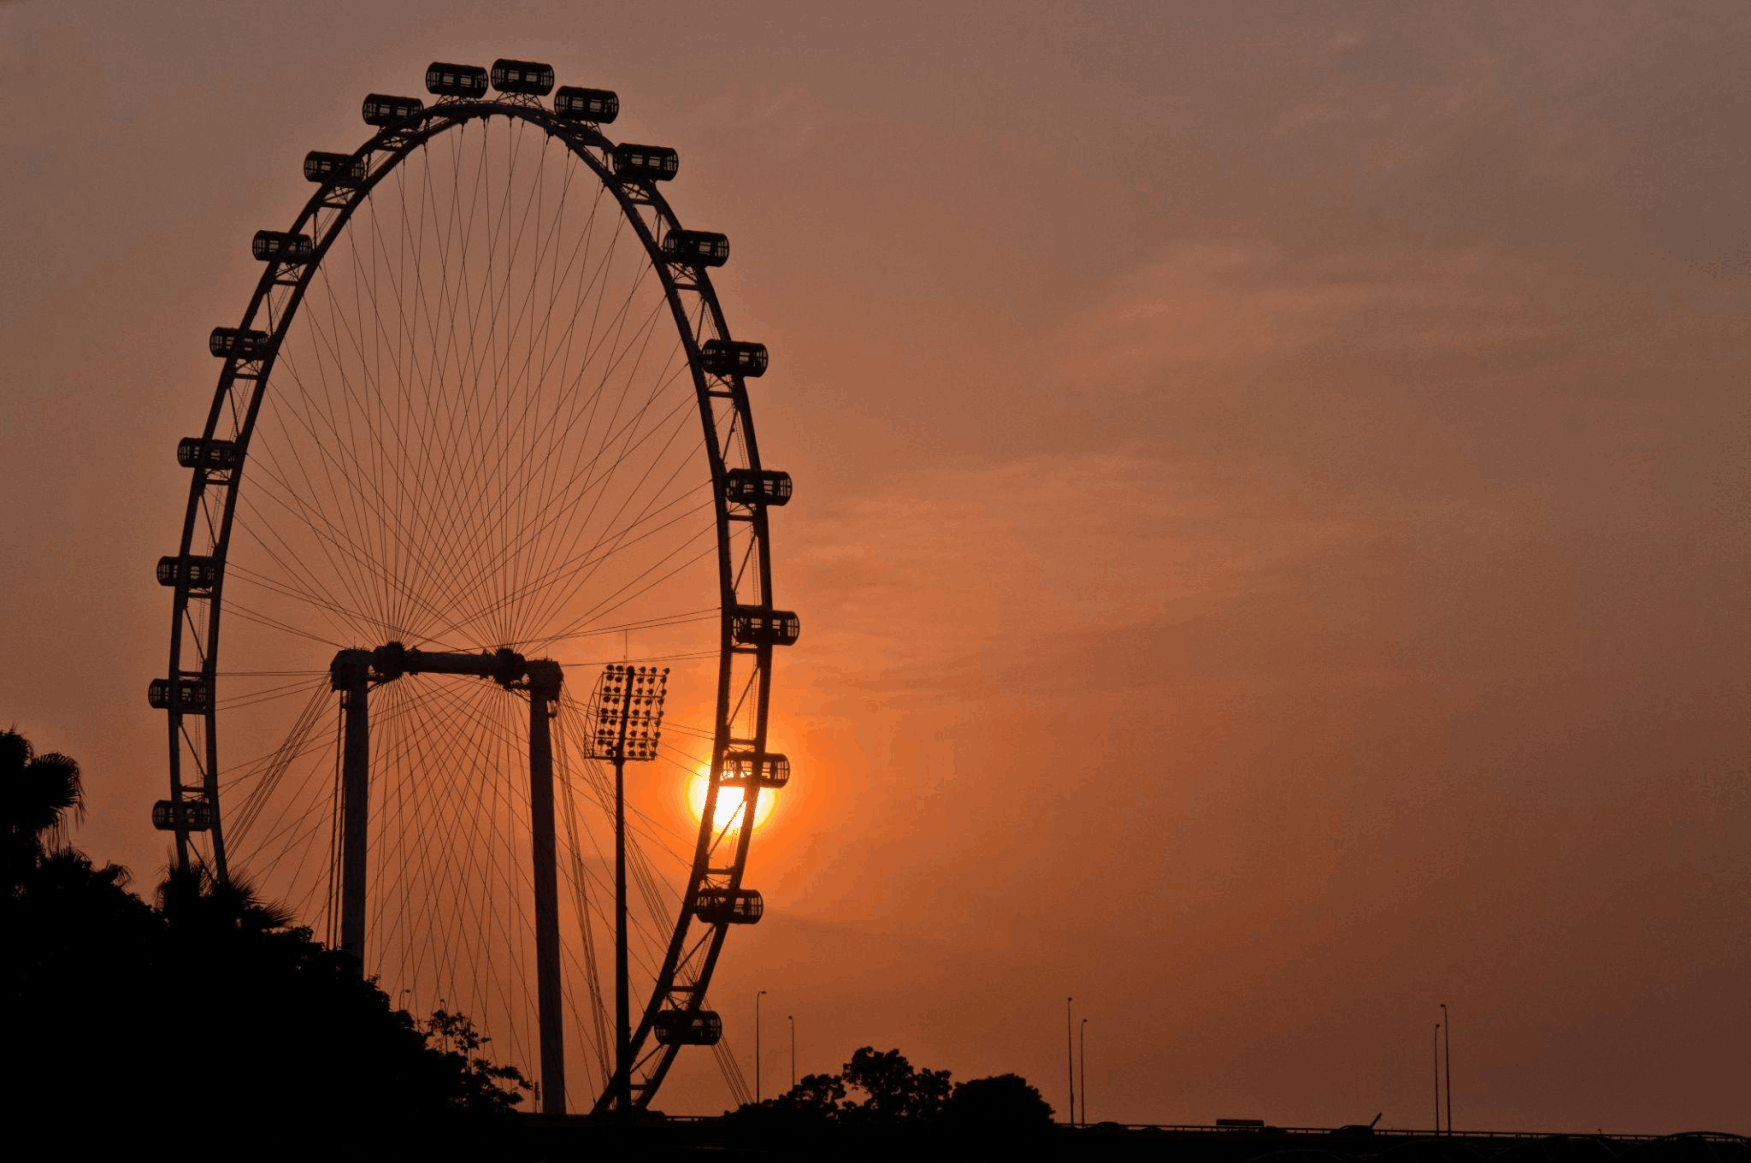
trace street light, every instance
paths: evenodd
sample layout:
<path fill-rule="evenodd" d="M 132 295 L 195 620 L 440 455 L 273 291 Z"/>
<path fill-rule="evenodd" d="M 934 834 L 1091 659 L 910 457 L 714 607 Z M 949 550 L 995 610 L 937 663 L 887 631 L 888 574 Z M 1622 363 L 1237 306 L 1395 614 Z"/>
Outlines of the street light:
<path fill-rule="evenodd" d="M 1073 1029 L 1073 1023 L 1071 1012 L 1072 997 L 1066 997 L 1067 1058 L 1069 1083 L 1069 1125 L 1076 1126 L 1076 1080 Z"/>
<path fill-rule="evenodd" d="M 1441 1094 L 1440 1077 L 1440 1059 L 1439 1055 L 1441 1023 L 1435 1023 L 1433 1030 L 1432 1061 L 1434 1084 L 1434 1132 L 1437 1137 L 1440 1133 Z"/>
<path fill-rule="evenodd" d="M 1087 1124 L 1086 1077 L 1086 1029 L 1089 1019 L 1085 1017 L 1080 1021 L 1079 1032 L 1079 1063 L 1078 1068 L 1081 1078 L 1081 1094 L 1082 1116 L 1083 1123 Z"/>
<path fill-rule="evenodd" d="M 1450 1060 L 1451 1042 L 1451 1026 L 1446 1003 L 1439 1003 L 1443 1014 L 1443 1023 L 1445 1027 L 1444 1044 L 1446 1099 L 1446 1118 L 1448 1135 L 1452 1135 L 1451 1086 L 1451 1064 Z"/>
<path fill-rule="evenodd" d="M 755 1063 L 756 1085 L 756 1105 L 761 1101 L 761 1030 L 760 999 L 769 991 L 759 990 L 756 995 L 756 1059 Z"/>
<path fill-rule="evenodd" d="M 794 1091 L 796 1085 L 796 1049 L 794 1016 L 786 1015 L 790 1026 L 790 1079 L 791 1087 Z"/>

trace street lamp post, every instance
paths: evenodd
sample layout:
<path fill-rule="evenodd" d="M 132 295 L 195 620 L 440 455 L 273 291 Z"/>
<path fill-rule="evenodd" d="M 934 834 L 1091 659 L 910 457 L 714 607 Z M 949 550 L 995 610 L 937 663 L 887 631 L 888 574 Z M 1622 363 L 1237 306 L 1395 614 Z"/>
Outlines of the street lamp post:
<path fill-rule="evenodd" d="M 1432 1062 L 1434 1085 L 1434 1132 L 1436 1136 L 1440 1135 L 1440 1124 L 1441 1103 L 1439 1042 L 1440 1036 L 1441 1024 L 1436 1022 L 1433 1029 Z"/>
<path fill-rule="evenodd" d="M 1083 1123 L 1087 1124 L 1086 1075 L 1086 1029 L 1089 1019 L 1085 1017 L 1080 1021 L 1079 1032 L 1079 1059 L 1078 1070 L 1081 1081 L 1081 1102 Z"/>
<path fill-rule="evenodd" d="M 756 995 L 756 1045 L 755 1064 L 756 1086 L 756 1105 L 761 1101 L 761 1031 L 760 998 L 766 994 L 767 990 L 759 990 Z"/>
<path fill-rule="evenodd" d="M 1067 1057 L 1069 1084 L 1069 1125 L 1076 1126 L 1076 1079 L 1072 1013 L 1071 1008 L 1074 997 L 1066 997 L 1066 1006 Z"/>
<path fill-rule="evenodd" d="M 1446 1115 L 1447 1133 L 1451 1136 L 1453 1123 L 1451 1105 L 1451 1063 L 1450 1059 L 1451 1043 L 1451 1026 L 1447 1005 L 1441 1002 L 1440 1007 L 1443 1014 L 1444 1036 L 1445 1079 L 1446 1093 Z"/>
<path fill-rule="evenodd" d="M 787 1020 L 789 1024 L 790 1042 L 790 1083 L 793 1090 L 796 1086 L 796 1049 L 794 1015 L 787 1015 Z"/>

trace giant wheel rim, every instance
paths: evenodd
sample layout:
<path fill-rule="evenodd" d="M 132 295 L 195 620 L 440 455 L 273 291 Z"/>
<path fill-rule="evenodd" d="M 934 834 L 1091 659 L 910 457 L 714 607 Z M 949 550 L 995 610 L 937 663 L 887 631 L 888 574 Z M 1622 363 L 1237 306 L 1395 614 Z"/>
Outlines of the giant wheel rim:
<path fill-rule="evenodd" d="M 174 612 L 165 700 L 168 721 L 170 797 L 154 816 L 174 833 L 178 863 L 207 862 L 220 879 L 230 876 L 222 802 L 228 773 L 220 758 L 219 722 L 226 717 L 220 665 L 220 628 L 238 508 L 264 401 L 275 388 L 274 370 L 313 283 L 361 209 L 416 151 L 471 126 L 515 125 L 539 134 L 544 149 L 557 144 L 596 178 L 637 241 L 659 284 L 687 365 L 709 468 L 717 582 L 717 674 L 707 797 L 665 948 L 633 1034 L 634 1104 L 647 1107 L 680 1049 L 655 1036 L 666 1012 L 699 1012 L 731 922 L 718 914 L 701 915 L 701 890 L 742 891 L 758 794 L 745 795 L 739 827 L 716 829 L 713 810 L 726 776 L 726 756 L 766 755 L 773 636 L 746 633 L 750 613 L 758 626 L 774 622 L 766 503 L 729 492 L 732 471 L 758 476 L 763 472 L 743 375 L 709 372 L 700 354 L 705 342 L 732 338 L 706 268 L 672 261 L 661 244 L 682 225 L 655 183 L 615 174 L 612 143 L 594 123 L 564 119 L 529 98 L 513 98 L 445 100 L 381 129 L 349 156 L 360 169 L 356 183 L 319 185 L 285 235 L 307 235 L 314 251 L 306 262 L 268 262 L 236 331 L 267 333 L 265 347 L 227 354 L 198 445 L 178 452 L 193 471 L 181 540 L 174 562 Z M 603 1110 L 612 1100 L 605 1085 L 595 1106 Z"/>

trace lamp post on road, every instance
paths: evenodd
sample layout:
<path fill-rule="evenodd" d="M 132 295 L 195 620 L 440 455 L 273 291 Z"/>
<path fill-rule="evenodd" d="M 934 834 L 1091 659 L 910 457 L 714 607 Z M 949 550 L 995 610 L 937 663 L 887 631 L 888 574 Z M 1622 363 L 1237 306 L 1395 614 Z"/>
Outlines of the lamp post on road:
<path fill-rule="evenodd" d="M 1069 1083 L 1069 1125 L 1076 1126 L 1076 1081 L 1072 1010 L 1073 997 L 1066 997 L 1067 1058 Z"/>
<path fill-rule="evenodd" d="M 790 1083 L 793 1091 L 796 1086 L 796 1049 L 794 1015 L 787 1015 L 787 1020 L 789 1024 L 790 1042 Z"/>
<path fill-rule="evenodd" d="M 1435 1023 L 1433 1031 L 1432 1063 L 1434 1082 L 1434 1132 L 1437 1137 L 1440 1133 L 1440 1117 L 1441 1109 L 1440 1098 L 1441 1094 L 1439 1045 L 1441 1024 Z"/>
<path fill-rule="evenodd" d="M 1086 1029 L 1089 1019 L 1085 1017 L 1080 1021 L 1079 1032 L 1079 1059 L 1078 1070 L 1081 1081 L 1081 1096 L 1082 1118 L 1083 1124 L 1087 1125 L 1086 1074 Z"/>
<path fill-rule="evenodd" d="M 1447 1133 L 1451 1136 L 1453 1123 L 1451 1105 L 1451 1025 L 1447 1005 L 1441 1002 L 1440 1007 L 1443 1014 L 1443 1023 L 1445 1030 L 1443 1039 L 1445 1066 L 1446 1114 Z"/>
<path fill-rule="evenodd" d="M 761 1032 L 760 999 L 768 992 L 765 990 L 759 990 L 756 995 L 756 1047 L 755 1064 L 756 1086 L 756 1105 L 761 1101 Z"/>

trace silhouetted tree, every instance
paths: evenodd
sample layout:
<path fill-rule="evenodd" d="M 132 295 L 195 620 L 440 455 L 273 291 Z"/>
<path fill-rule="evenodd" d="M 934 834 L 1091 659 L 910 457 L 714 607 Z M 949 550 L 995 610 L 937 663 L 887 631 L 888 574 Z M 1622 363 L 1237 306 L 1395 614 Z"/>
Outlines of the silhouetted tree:
<path fill-rule="evenodd" d="M 291 913 L 283 908 L 263 901 L 246 879 L 234 876 L 221 881 L 201 864 L 184 867 L 171 867 L 157 892 L 157 908 L 170 926 L 187 937 L 212 940 L 236 937 L 246 941 L 260 941 L 268 934 L 292 927 Z"/>
<path fill-rule="evenodd" d="M 977 1159 L 988 1149 L 1002 1151 L 1005 1158 L 1022 1157 L 1050 1142 L 1040 1134 L 1051 1127 L 1052 1110 L 1035 1088 L 1013 1073 L 950 1085 L 950 1072 L 914 1068 L 898 1050 L 879 1051 L 866 1046 L 856 1051 L 838 1075 L 807 1075 L 788 1092 L 758 1104 L 745 1104 L 728 1117 L 727 1126 L 759 1139 L 806 1140 L 820 1147 L 849 1147 L 879 1140 L 889 1149 L 927 1154 L 943 1148 Z"/>
<path fill-rule="evenodd" d="M 354 958 L 314 941 L 309 930 L 290 926 L 287 912 L 262 901 L 247 882 L 235 877 L 224 883 L 197 867 L 169 874 L 159 892 L 160 911 L 171 936 L 172 980 L 188 984 L 176 992 L 187 1043 L 220 1060 L 252 1063 L 252 1071 L 217 1083 L 223 1110 L 242 1125 L 261 1125 L 295 1114 L 306 1127 L 331 1133 L 489 1117 L 514 1109 L 530 1086 L 514 1068 L 497 1066 L 483 1056 L 485 1042 L 465 1016 L 438 1011 L 423 1030 L 407 1013 L 394 1009 L 374 980 L 360 979 Z"/>
<path fill-rule="evenodd" d="M 515 1069 L 488 1061 L 483 1039 L 464 1015 L 439 1012 L 422 1029 L 340 951 L 327 949 L 239 878 L 222 881 L 200 866 L 169 872 L 152 908 L 127 891 L 128 873 L 116 864 L 97 865 L 66 842 L 83 802 L 78 765 L 63 755 L 37 755 L 26 740 L 11 731 L 0 733 L 0 817 L 4 823 L 6 893 L 0 903 L 0 978 L 14 1067 L 6 1101 L 14 1136 L 51 1128 L 72 1155 L 114 1136 L 180 1142 L 185 1134 L 253 1143 L 424 1131 L 445 1136 L 514 1109 L 531 1087 Z"/>
<path fill-rule="evenodd" d="M 944 1110 L 944 1115 L 957 1129 L 988 1135 L 1024 1135 L 1039 1132 L 1051 1127 L 1053 1111 L 1037 1089 L 1015 1073 L 1006 1074 L 970 1080 L 956 1084 Z"/>
<path fill-rule="evenodd" d="M 862 1092 L 865 1097 L 861 1103 L 849 1104 L 843 1109 L 854 1116 L 881 1121 L 930 1119 L 939 1116 L 950 1091 L 950 1075 L 948 1071 L 915 1070 L 898 1049 L 879 1053 L 870 1046 L 854 1052 L 841 1075 L 848 1089 Z"/>
<path fill-rule="evenodd" d="M 9 1095 L 23 1112 L 43 1108 L 68 1046 L 93 1041 L 136 996 L 137 981 L 112 982 L 118 964 L 151 970 L 157 926 L 150 909 L 127 891 L 128 871 L 114 863 L 98 866 L 66 842 L 72 825 L 82 814 L 83 794 L 78 763 L 59 753 L 39 754 L 17 731 L 0 732 L 0 816 L 4 822 L 4 895 L 0 902 L 0 985 L 15 1062 L 25 1065 L 26 1077 Z"/>
<path fill-rule="evenodd" d="M 848 1093 L 843 1078 L 837 1075 L 813 1074 L 804 1076 L 800 1082 L 777 1100 L 780 1104 L 790 1106 L 800 1113 L 829 1118 L 839 1114 Z"/>
<path fill-rule="evenodd" d="M 444 1090 L 452 1107 L 478 1113 L 508 1114 L 533 1089 L 530 1083 L 514 1066 L 491 1063 L 482 1052 L 491 1039 L 479 1034 L 468 1016 L 439 1009 L 433 1012 L 422 1030 L 422 1036 L 428 1051 L 440 1055 L 441 1068 L 446 1076 Z"/>
<path fill-rule="evenodd" d="M 55 752 L 37 756 L 29 741 L 12 729 L 0 733 L 0 810 L 5 826 L 3 862 L 10 897 L 19 891 L 32 870 L 48 852 L 65 847 L 68 814 L 80 819 L 84 808 L 80 769 L 73 759 Z"/>

